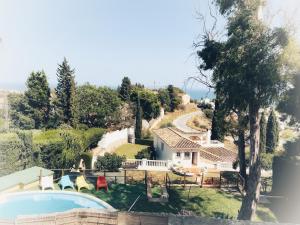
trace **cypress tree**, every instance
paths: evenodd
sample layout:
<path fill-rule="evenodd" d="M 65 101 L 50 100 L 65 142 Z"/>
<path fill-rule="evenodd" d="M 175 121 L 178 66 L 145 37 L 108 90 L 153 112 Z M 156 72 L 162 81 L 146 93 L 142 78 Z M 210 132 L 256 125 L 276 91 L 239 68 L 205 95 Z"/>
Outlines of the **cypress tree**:
<path fill-rule="evenodd" d="M 266 120 L 264 112 L 261 114 L 260 125 L 260 146 L 259 144 L 260 151 L 261 153 L 266 151 L 266 131 L 267 127 Z"/>
<path fill-rule="evenodd" d="M 220 101 L 217 96 L 215 103 L 215 107 L 212 120 L 211 141 L 212 140 L 217 140 L 222 142 L 224 141 L 225 131 L 225 116 L 223 111 L 220 106 Z"/>
<path fill-rule="evenodd" d="M 46 75 L 43 70 L 38 72 L 32 72 L 26 82 L 27 89 L 25 93 L 25 96 L 29 106 L 29 111 L 25 112 L 30 118 L 34 120 L 35 124 L 35 128 L 38 129 L 47 126 L 48 120 L 49 120 L 50 108 L 50 90 Z"/>
<path fill-rule="evenodd" d="M 120 98 L 124 101 L 128 101 L 130 99 L 131 91 L 131 82 L 129 78 L 128 77 L 124 77 L 122 80 L 122 83 L 120 88 L 119 89 L 119 94 Z"/>
<path fill-rule="evenodd" d="M 167 89 L 169 94 L 170 102 L 170 111 L 173 112 L 174 112 L 174 111 L 178 106 L 180 104 L 180 100 L 177 95 L 176 93 L 173 85 L 169 85 Z"/>
<path fill-rule="evenodd" d="M 277 118 L 274 110 L 272 110 L 269 116 L 267 125 L 266 134 L 266 152 L 269 153 L 273 153 L 278 145 L 279 137 L 279 131 Z"/>
<path fill-rule="evenodd" d="M 142 136 L 142 111 L 140 103 L 140 99 L 138 95 L 136 109 L 136 113 L 135 130 L 135 137 L 136 139 L 140 139 Z"/>
<path fill-rule="evenodd" d="M 59 112 L 61 112 L 60 115 L 61 121 L 74 127 L 77 123 L 78 117 L 77 119 L 78 111 L 77 107 L 76 90 L 76 86 L 75 82 L 74 69 L 71 69 L 71 68 L 66 59 L 65 57 L 62 63 L 63 64 L 58 65 L 57 74 L 58 83 L 56 88 L 57 102 L 58 106 L 57 107 Z"/>

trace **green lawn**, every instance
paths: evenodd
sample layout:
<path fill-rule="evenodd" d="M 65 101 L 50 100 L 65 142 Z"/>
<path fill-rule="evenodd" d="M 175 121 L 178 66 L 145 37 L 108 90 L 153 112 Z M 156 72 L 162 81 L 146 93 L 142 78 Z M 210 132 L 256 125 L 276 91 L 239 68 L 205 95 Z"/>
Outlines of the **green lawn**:
<path fill-rule="evenodd" d="M 133 208 L 132 211 L 147 212 L 173 213 L 177 214 L 184 210 L 185 211 L 189 211 L 196 215 L 208 217 L 223 218 L 230 218 L 235 219 L 241 204 L 241 199 L 239 195 L 234 195 L 230 193 L 226 193 L 218 189 L 211 189 L 195 187 L 186 190 L 180 187 L 172 188 L 169 193 L 170 194 L 169 203 L 154 203 L 148 202 L 145 192 L 144 184 L 130 185 L 114 184 L 110 187 L 108 192 L 102 191 L 97 192 L 93 190 L 87 192 L 94 195 L 107 202 L 117 209 L 123 211 L 127 211 L 138 196 L 141 195 L 141 198 Z M 257 221 L 276 221 L 275 217 L 269 209 L 260 205 L 257 211 Z"/>
<path fill-rule="evenodd" d="M 125 144 L 119 147 L 115 150 L 115 153 L 121 156 L 125 155 L 127 159 L 134 159 L 136 154 L 140 151 L 144 149 L 150 147 L 146 145 L 132 144 Z"/>

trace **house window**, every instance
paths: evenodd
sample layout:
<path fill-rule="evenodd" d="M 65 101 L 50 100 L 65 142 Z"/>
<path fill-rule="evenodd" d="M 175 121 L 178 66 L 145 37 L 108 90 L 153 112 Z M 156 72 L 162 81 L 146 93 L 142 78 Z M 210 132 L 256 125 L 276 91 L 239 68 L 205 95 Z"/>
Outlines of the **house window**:
<path fill-rule="evenodd" d="M 161 143 L 161 151 L 165 150 L 164 149 L 164 143 Z"/>
<path fill-rule="evenodd" d="M 176 152 L 176 157 L 179 158 L 181 157 L 181 153 L 180 152 Z"/>
<path fill-rule="evenodd" d="M 190 152 L 185 152 L 184 155 L 185 159 L 189 159 L 190 157 Z"/>

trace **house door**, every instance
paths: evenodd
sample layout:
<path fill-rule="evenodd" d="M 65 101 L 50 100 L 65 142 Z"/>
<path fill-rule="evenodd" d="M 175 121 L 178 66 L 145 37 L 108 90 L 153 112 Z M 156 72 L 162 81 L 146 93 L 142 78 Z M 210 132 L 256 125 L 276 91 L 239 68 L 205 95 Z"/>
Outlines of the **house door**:
<path fill-rule="evenodd" d="M 192 152 L 192 163 L 193 165 L 197 165 L 197 152 Z"/>

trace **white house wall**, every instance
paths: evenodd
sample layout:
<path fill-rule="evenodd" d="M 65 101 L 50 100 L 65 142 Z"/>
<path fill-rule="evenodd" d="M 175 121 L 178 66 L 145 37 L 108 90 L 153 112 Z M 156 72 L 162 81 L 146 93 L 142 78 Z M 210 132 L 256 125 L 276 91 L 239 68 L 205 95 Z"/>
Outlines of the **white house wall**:
<path fill-rule="evenodd" d="M 154 135 L 154 147 L 156 151 L 158 160 L 171 160 L 173 164 L 179 165 L 185 167 L 191 167 L 192 165 L 192 152 L 190 152 L 190 157 L 189 159 L 185 159 L 184 154 L 184 152 L 180 152 L 181 154 L 179 159 L 177 156 L 177 152 L 174 150 L 173 150 L 163 141 L 156 135 Z M 164 143 L 164 148 L 162 151 L 161 147 L 161 143 Z"/>

